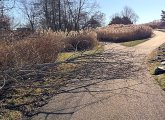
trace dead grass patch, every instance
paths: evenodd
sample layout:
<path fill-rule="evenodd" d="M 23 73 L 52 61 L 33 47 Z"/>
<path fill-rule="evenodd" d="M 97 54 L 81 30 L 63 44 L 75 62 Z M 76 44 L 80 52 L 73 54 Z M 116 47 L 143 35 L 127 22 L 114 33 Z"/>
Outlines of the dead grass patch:
<path fill-rule="evenodd" d="M 152 30 L 149 26 L 139 25 L 125 25 L 119 24 L 121 25 L 112 25 L 102 28 L 100 28 L 96 30 L 98 39 L 101 41 L 118 42 L 125 42 L 135 40 L 139 40 L 148 38 L 152 36 Z"/>

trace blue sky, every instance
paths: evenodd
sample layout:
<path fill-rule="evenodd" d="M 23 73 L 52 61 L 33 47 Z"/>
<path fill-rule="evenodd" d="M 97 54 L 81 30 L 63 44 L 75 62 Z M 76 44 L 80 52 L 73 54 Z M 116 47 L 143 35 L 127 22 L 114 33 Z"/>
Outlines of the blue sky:
<path fill-rule="evenodd" d="M 140 19 L 136 22 L 139 23 L 143 23 L 150 22 L 154 20 L 157 20 L 161 18 L 161 10 L 165 10 L 165 0 L 96 0 L 98 3 L 100 7 L 100 11 L 101 11 L 106 14 L 106 24 L 108 24 L 112 15 L 116 13 L 120 13 L 120 12 L 125 6 L 129 6 L 130 7 L 138 14 L 139 18 Z M 25 19 L 25 16 L 21 15 L 21 13 L 16 10 L 15 11 L 11 11 L 10 15 L 16 15 L 16 22 L 19 22 L 23 20 L 21 19 Z"/>
<path fill-rule="evenodd" d="M 128 6 L 130 7 L 138 14 L 139 18 L 138 22 L 136 23 L 144 23 L 159 19 L 162 17 L 160 17 L 161 13 L 161 10 L 165 10 L 165 0 L 97 0 L 97 2 L 98 2 L 100 6 L 100 10 L 104 13 L 106 14 L 106 22 L 107 24 L 110 20 L 110 16 L 111 16 L 116 13 L 121 11 L 124 7 L 124 6 Z"/>

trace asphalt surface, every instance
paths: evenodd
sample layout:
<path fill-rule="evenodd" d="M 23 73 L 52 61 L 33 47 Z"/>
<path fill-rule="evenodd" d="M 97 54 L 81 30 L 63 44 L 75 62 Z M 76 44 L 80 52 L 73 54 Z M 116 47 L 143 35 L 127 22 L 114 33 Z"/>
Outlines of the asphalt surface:
<path fill-rule="evenodd" d="M 53 97 L 48 104 L 39 109 L 38 114 L 31 119 L 34 120 L 165 120 L 165 92 L 158 86 L 156 82 L 146 69 L 146 57 L 155 49 L 165 42 L 165 33 L 161 32 L 155 31 L 155 37 L 135 47 L 129 48 L 116 44 L 106 43 L 105 47 L 105 51 L 102 56 L 97 57 L 97 60 L 102 62 L 93 62 L 80 72 L 83 77 L 82 79 L 75 78 L 75 82 L 73 82 L 66 87 L 62 88 L 65 92 L 64 92 Z"/>

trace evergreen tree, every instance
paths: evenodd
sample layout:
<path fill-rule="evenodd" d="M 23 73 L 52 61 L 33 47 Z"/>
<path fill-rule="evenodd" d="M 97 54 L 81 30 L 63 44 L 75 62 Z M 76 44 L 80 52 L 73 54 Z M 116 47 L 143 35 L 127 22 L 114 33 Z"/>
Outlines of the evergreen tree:
<path fill-rule="evenodd" d="M 116 24 L 125 24 L 125 25 L 129 24 L 133 24 L 133 22 L 127 17 L 126 16 L 122 17 L 118 16 L 114 16 L 116 17 L 112 18 L 111 23 L 110 21 L 109 25 Z"/>
<path fill-rule="evenodd" d="M 162 10 L 161 19 L 162 22 L 165 22 L 165 11 Z"/>

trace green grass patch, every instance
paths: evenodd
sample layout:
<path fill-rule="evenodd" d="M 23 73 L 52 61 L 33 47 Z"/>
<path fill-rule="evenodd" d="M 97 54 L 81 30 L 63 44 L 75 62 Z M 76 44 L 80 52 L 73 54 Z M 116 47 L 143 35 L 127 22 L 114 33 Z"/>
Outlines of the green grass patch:
<path fill-rule="evenodd" d="M 150 63 L 149 68 L 149 70 L 150 74 L 154 75 L 155 71 L 155 69 L 161 64 L 158 62 L 152 62 L 154 63 Z"/>
<path fill-rule="evenodd" d="M 4 116 L 3 113 L 0 112 L 0 120 L 21 120 L 22 118 L 22 113 L 18 111 L 10 110 L 11 111 L 7 111 Z"/>
<path fill-rule="evenodd" d="M 82 67 L 84 63 L 83 63 L 84 61 L 88 61 L 88 59 L 84 57 L 87 56 L 98 54 L 103 52 L 104 50 L 104 48 L 102 44 L 100 44 L 98 45 L 91 50 L 83 51 L 70 52 L 66 52 L 60 53 L 58 57 L 57 62 L 66 62 L 64 61 L 72 59 L 76 59 L 80 57 L 82 58 L 78 59 L 79 62 L 82 62 L 81 64 L 67 63 L 63 63 L 59 65 L 57 70 L 63 72 L 68 72 L 81 67 L 81 65 Z"/>
<path fill-rule="evenodd" d="M 103 45 L 99 44 L 101 45 L 96 46 L 94 49 L 86 51 L 71 52 L 68 52 L 60 53 L 58 57 L 57 61 L 63 61 L 74 58 L 79 56 L 86 55 L 91 55 L 103 52 L 104 50 Z"/>
<path fill-rule="evenodd" d="M 128 47 L 132 47 L 147 41 L 149 39 L 144 39 L 142 40 L 137 40 L 126 42 L 122 42 L 121 45 Z"/>
<path fill-rule="evenodd" d="M 47 76 L 41 79 L 33 81 L 29 81 L 32 79 L 28 79 L 26 83 L 26 81 L 22 81 L 25 82 L 22 84 L 29 84 L 30 86 L 27 87 L 21 86 L 17 88 L 13 88 L 11 92 L 9 93 L 7 93 L 8 98 L 4 98 L 5 100 L 5 105 L 14 106 L 12 105 L 17 106 L 22 105 L 18 110 L 16 109 L 7 109 L 3 107 L 2 108 L 0 104 L 0 120 L 2 119 L 7 120 L 17 120 L 21 119 L 24 115 L 25 113 L 29 113 L 34 111 L 36 106 L 33 105 L 43 106 L 48 100 L 50 96 L 57 93 L 59 88 L 62 86 L 65 86 L 67 83 L 68 75 L 71 75 L 73 70 L 79 69 L 79 68 L 83 66 L 83 62 L 79 64 L 69 63 L 62 63 L 58 65 L 50 70 L 50 74 L 54 72 L 55 74 L 57 71 L 57 76 L 52 77 L 52 76 Z M 76 58 L 77 57 L 87 55 L 93 55 L 98 53 L 102 53 L 104 49 L 103 50 L 103 45 L 97 45 L 93 50 L 77 52 L 69 52 L 61 53 L 59 54 L 57 62 L 62 62 L 68 59 Z M 78 60 L 82 61 L 86 61 L 89 59 L 87 58 L 83 58 L 83 57 Z M 52 87 L 48 87 L 44 88 L 44 86 L 54 86 Z M 36 86 L 43 86 L 43 88 L 38 87 Z M 23 112 L 21 108 L 22 107 L 24 108 Z M 31 85 L 36 87 L 31 87 Z M 58 74 L 59 71 L 60 74 Z M 56 87 L 57 85 L 57 89 Z"/>
<path fill-rule="evenodd" d="M 160 64 L 160 62 L 154 61 L 152 61 L 159 52 L 159 50 L 154 50 L 156 51 L 153 51 L 150 55 L 148 59 L 149 63 L 148 61 L 148 69 L 150 73 L 154 78 L 162 89 L 165 89 L 165 74 L 158 75 L 154 75 L 155 71 L 155 70 Z"/>
<path fill-rule="evenodd" d="M 165 89 L 165 74 L 163 74 L 155 76 L 155 78 L 162 89 Z"/>
<path fill-rule="evenodd" d="M 121 42 L 120 44 L 127 47 L 133 47 L 140 44 L 145 42 L 149 40 L 154 37 L 155 37 L 155 36 L 154 32 L 151 37 L 146 39 L 136 40 L 125 42 Z"/>

